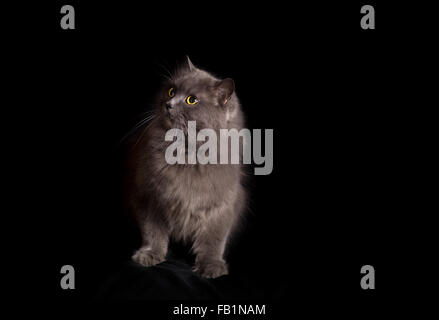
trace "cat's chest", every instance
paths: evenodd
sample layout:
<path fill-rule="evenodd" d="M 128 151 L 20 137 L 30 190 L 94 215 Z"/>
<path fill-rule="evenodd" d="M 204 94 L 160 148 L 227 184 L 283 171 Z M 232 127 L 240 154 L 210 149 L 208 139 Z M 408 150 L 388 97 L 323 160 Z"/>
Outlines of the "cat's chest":
<path fill-rule="evenodd" d="M 198 168 L 194 166 L 181 168 L 173 167 L 165 173 L 167 176 L 165 189 L 166 191 L 165 197 L 173 204 L 174 209 L 193 212 L 207 210 L 221 206 L 226 202 L 230 201 L 230 197 L 236 187 L 238 182 L 236 173 L 231 171 L 226 168 L 220 168 L 223 170 L 209 170 L 212 168 Z"/>

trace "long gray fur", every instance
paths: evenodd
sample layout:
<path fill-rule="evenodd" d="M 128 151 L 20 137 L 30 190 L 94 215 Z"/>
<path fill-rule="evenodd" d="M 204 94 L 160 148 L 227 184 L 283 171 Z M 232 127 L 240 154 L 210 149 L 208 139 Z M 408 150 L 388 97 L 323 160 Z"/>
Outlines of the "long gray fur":
<path fill-rule="evenodd" d="M 243 186 L 245 175 L 241 164 L 179 164 L 169 165 L 165 159 L 165 151 L 171 142 L 164 140 L 166 131 L 171 128 L 181 128 L 187 136 L 187 121 L 196 121 L 197 131 L 206 128 L 214 129 L 219 137 L 219 129 L 244 128 L 244 119 L 239 102 L 234 89 L 234 82 L 230 79 L 220 80 L 203 70 L 196 68 L 188 59 L 163 86 L 157 96 L 155 115 L 137 141 L 130 157 L 127 190 L 127 203 L 141 230 L 142 238 L 142 245 L 133 256 L 133 260 L 145 266 L 152 266 L 165 260 L 168 248 L 168 242 L 171 237 L 176 240 L 192 243 L 192 250 L 196 256 L 194 270 L 205 277 L 215 278 L 228 273 L 228 268 L 224 258 L 224 251 L 231 234 L 235 231 L 246 205 L 246 192 Z M 198 96 L 199 102 L 193 106 L 187 105 L 184 100 L 189 95 Z M 170 98 L 167 93 L 170 87 L 175 88 L 175 96 Z"/>

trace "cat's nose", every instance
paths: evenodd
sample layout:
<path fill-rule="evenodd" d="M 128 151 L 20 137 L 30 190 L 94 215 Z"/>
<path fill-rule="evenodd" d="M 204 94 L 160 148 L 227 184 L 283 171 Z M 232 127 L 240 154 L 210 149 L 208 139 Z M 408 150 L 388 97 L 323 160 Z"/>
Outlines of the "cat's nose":
<path fill-rule="evenodd" d="M 166 104 L 165 105 L 167 110 L 173 109 L 172 108 L 172 104 L 170 102 L 166 102 Z"/>

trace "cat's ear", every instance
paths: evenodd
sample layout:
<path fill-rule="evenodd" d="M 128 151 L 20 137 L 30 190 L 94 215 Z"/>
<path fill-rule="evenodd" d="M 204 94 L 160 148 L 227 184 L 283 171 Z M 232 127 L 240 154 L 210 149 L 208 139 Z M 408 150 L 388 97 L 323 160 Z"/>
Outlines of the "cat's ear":
<path fill-rule="evenodd" d="M 191 61 L 188 55 L 186 55 L 186 63 L 188 68 L 190 72 L 194 71 L 196 68 Z"/>
<path fill-rule="evenodd" d="M 216 90 L 219 101 L 222 105 L 226 105 L 227 103 L 230 99 L 235 89 L 235 85 L 233 80 L 230 78 L 226 78 L 228 79 L 221 80 L 216 84 L 215 89 Z"/>

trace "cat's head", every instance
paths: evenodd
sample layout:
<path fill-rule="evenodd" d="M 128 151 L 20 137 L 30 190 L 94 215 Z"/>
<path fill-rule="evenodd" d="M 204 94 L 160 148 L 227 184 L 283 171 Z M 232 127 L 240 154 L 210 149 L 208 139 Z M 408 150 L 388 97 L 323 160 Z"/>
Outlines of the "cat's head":
<path fill-rule="evenodd" d="M 187 56 L 185 61 L 178 69 L 170 79 L 164 83 L 159 93 L 158 104 L 158 113 L 164 125 L 168 128 L 177 128 L 185 130 L 186 132 L 188 121 L 196 121 L 197 130 L 207 128 L 217 129 L 227 127 L 227 122 L 233 120 L 239 110 L 239 104 L 235 92 L 235 87 L 233 79 L 225 79 L 221 80 L 216 78 L 207 72 L 194 66 Z"/>

